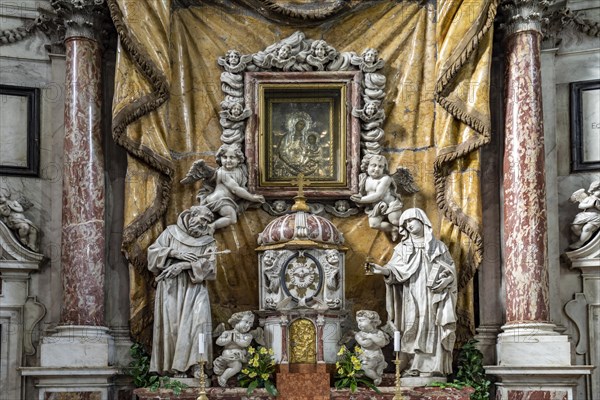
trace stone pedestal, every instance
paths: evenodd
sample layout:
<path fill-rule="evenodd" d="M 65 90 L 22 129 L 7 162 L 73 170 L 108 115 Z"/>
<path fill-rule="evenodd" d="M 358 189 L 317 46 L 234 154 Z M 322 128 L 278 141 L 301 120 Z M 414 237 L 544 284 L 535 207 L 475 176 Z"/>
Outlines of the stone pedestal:
<path fill-rule="evenodd" d="M 279 370 L 276 376 L 277 388 L 282 398 L 299 400 L 303 399 L 326 400 L 330 398 L 330 375 L 325 364 L 281 364 Z"/>
<path fill-rule="evenodd" d="M 19 369 L 24 363 L 25 356 L 35 354 L 36 350 L 33 344 L 32 335 L 38 331 L 37 323 L 42 319 L 46 312 L 45 307 L 37 301 L 36 297 L 30 295 L 30 275 L 39 271 L 44 258 L 41 254 L 36 253 L 24 247 L 6 225 L 0 220 L 0 389 L 0 400 L 20 399 L 22 388 L 22 380 L 19 374 Z"/>
<path fill-rule="evenodd" d="M 579 249 L 565 253 L 564 258 L 568 261 L 571 269 L 577 269 L 581 271 L 582 285 L 582 292 L 575 294 L 574 299 L 568 302 L 564 307 L 565 313 L 577 327 L 579 334 L 575 344 L 575 351 L 579 354 L 586 355 L 585 360 L 596 367 L 587 383 L 587 393 L 591 396 L 595 393 L 600 393 L 600 356 L 600 231 L 592 239 L 592 240 Z"/>

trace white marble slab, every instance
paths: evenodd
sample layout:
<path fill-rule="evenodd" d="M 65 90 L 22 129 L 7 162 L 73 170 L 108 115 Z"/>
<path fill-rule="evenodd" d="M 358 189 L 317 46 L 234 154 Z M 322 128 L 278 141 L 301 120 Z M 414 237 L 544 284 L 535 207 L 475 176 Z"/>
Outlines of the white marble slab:
<path fill-rule="evenodd" d="M 17 96 L 2 94 L 0 97 L 0 166 L 23 167 L 27 167 L 27 157 L 28 109 L 28 98 L 25 96 Z"/>

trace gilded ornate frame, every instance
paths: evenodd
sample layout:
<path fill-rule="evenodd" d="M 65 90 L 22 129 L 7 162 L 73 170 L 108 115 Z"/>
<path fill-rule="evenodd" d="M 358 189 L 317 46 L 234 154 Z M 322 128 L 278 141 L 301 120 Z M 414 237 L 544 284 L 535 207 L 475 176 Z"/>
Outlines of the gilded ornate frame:
<path fill-rule="evenodd" d="M 246 126 L 245 144 L 246 156 L 250 167 L 248 186 L 250 191 L 261 194 L 268 198 L 292 197 L 298 189 L 290 184 L 297 173 L 292 167 L 283 167 L 286 162 L 281 161 L 273 149 L 284 150 L 282 143 L 286 134 L 278 141 L 275 137 L 273 103 L 283 104 L 281 108 L 295 110 L 311 110 L 313 116 L 319 113 L 313 103 L 330 104 L 327 124 L 322 123 L 323 136 L 332 139 L 322 147 L 328 151 L 331 157 L 324 157 L 318 168 L 324 167 L 331 172 L 305 174 L 311 184 L 305 188 L 305 194 L 312 198 L 333 198 L 350 195 L 358 190 L 358 182 L 360 155 L 360 122 L 350 114 L 351 109 L 360 107 L 360 83 L 363 77 L 359 70 L 345 72 L 311 72 L 301 73 L 283 72 L 250 72 L 245 74 L 245 104 L 253 111 Z"/>

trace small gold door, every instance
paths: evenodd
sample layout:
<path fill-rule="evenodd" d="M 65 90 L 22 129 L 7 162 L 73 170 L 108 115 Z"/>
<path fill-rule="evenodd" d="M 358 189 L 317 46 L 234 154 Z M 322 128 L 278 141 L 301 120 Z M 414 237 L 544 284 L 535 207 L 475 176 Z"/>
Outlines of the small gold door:
<path fill-rule="evenodd" d="M 292 322 L 290 326 L 290 363 L 316 363 L 316 329 L 312 321 L 304 318 L 300 318 Z"/>

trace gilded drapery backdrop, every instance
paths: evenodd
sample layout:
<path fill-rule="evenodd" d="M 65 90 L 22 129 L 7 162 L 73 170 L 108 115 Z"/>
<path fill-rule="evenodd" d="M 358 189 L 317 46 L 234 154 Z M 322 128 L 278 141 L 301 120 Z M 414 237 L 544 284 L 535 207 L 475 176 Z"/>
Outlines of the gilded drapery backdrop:
<path fill-rule="evenodd" d="M 146 267 L 146 249 L 167 225 L 175 223 L 178 213 L 195 203 L 196 186 L 183 186 L 179 182 L 195 160 L 203 158 L 214 165 L 214 154 L 220 145 L 219 104 L 223 98 L 219 78 L 222 71 L 215 60 L 232 48 L 251 55 L 301 29 L 309 39 L 323 39 L 339 51 L 361 52 L 368 47 L 375 47 L 387 64 L 380 72 L 387 76 L 383 152 L 393 169 L 401 165 L 411 168 L 422 191 L 405 199 L 405 207 L 422 207 L 430 217 L 436 233 L 450 248 L 459 272 L 459 344 L 474 333 L 474 318 L 472 277 L 482 258 L 479 148 L 489 141 L 489 76 L 495 1 L 438 1 L 436 5 L 415 1 L 325 1 L 227 0 L 215 1 L 173 0 L 109 0 L 111 13 L 119 35 L 113 115 L 114 139 L 128 151 L 123 249 L 130 263 L 131 330 L 135 339 L 148 344 L 152 335 L 153 279 Z M 232 249 L 231 254 L 218 257 L 218 280 L 210 288 L 214 325 L 226 320 L 233 311 L 258 309 L 257 235 L 273 217 L 260 210 L 245 211 L 237 223 L 215 234 L 220 249 Z M 370 228 L 365 214 L 344 219 L 332 218 L 345 237 L 348 246 L 346 296 L 355 311 L 362 308 L 373 309 L 385 315 L 384 279 L 364 276 L 363 264 L 367 255 L 382 263 L 390 258 L 394 246 L 382 232 Z"/>

